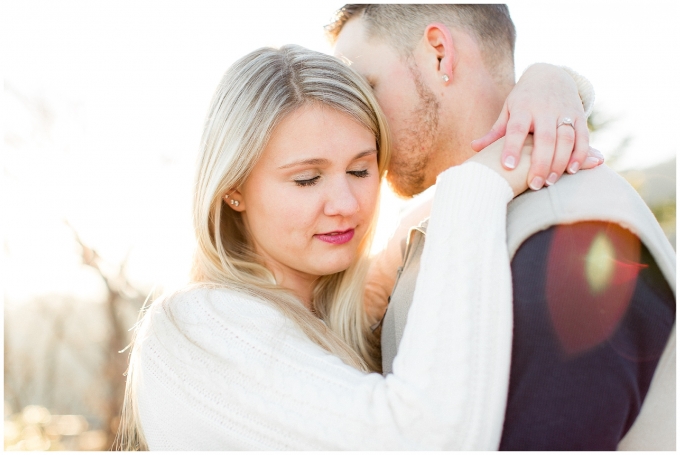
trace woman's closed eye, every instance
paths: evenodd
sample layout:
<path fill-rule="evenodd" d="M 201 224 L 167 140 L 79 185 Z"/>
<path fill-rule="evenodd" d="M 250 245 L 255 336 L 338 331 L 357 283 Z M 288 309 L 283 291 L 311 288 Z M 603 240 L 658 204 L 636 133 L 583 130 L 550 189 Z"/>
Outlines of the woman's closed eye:
<path fill-rule="evenodd" d="M 369 171 L 366 169 L 363 170 L 347 171 L 347 173 L 360 178 L 365 178 L 369 176 Z"/>
<path fill-rule="evenodd" d="M 309 178 L 300 178 L 294 179 L 295 184 L 301 187 L 312 186 L 317 183 L 321 176 L 319 175 Z M 365 178 L 370 175 L 368 169 L 359 170 L 347 171 L 347 174 L 349 174 L 359 178 Z"/>
<path fill-rule="evenodd" d="M 294 181 L 297 186 L 301 186 L 302 187 L 307 186 L 311 186 L 316 184 L 320 177 L 318 174 L 317 176 L 307 179 L 295 179 Z"/>

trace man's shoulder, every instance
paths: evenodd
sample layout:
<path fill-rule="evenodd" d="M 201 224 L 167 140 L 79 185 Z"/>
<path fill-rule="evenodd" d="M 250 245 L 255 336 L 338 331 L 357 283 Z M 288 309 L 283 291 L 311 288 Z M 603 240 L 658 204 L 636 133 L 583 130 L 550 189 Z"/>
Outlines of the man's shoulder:
<path fill-rule="evenodd" d="M 556 184 L 538 191 L 527 191 L 513 200 L 510 204 L 512 208 L 528 204 L 533 204 L 542 199 L 550 200 L 554 204 L 558 202 L 567 203 L 575 201 L 583 206 L 581 196 L 587 196 L 596 203 L 626 195 L 637 197 L 637 193 L 627 181 L 615 171 L 605 165 L 601 165 L 593 169 L 581 171 L 575 174 L 564 174 Z"/>
<path fill-rule="evenodd" d="M 569 222 L 579 221 L 584 217 L 609 221 L 606 217 L 624 211 L 632 205 L 636 208 L 645 206 L 644 202 L 630 184 L 617 173 L 604 165 L 593 169 L 579 172 L 572 175 L 564 174 L 556 184 L 538 191 L 527 191 L 513 200 L 508 206 L 508 219 L 514 222 L 520 217 L 527 217 L 527 212 L 534 212 L 541 211 L 540 218 L 555 218 L 559 221 L 565 220 Z"/>
<path fill-rule="evenodd" d="M 599 221 L 607 223 L 615 223 L 628 229 L 636 235 L 655 229 L 657 222 L 648 207 L 629 183 L 614 171 L 604 165 L 594 169 L 580 172 L 573 175 L 565 175 L 553 186 L 537 191 L 529 191 L 514 199 L 508 206 L 508 219 L 507 223 L 509 252 L 512 257 L 522 243 L 535 233 L 556 225 L 572 224 L 587 221 Z"/>

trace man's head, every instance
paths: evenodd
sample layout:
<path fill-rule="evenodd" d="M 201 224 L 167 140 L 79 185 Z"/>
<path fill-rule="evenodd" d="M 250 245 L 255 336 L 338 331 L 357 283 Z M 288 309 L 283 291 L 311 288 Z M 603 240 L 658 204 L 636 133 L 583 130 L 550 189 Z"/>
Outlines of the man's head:
<path fill-rule="evenodd" d="M 434 183 L 439 172 L 461 162 L 473 153 L 469 146 L 470 140 L 492 124 L 514 82 L 513 58 L 515 30 L 505 5 L 382 5 L 347 5 L 338 12 L 335 21 L 326 28 L 329 38 L 336 48 L 336 55 L 348 59 L 356 70 L 368 79 L 388 119 L 394 142 L 394 150 L 387 178 L 397 193 L 407 197 L 419 193 Z"/>

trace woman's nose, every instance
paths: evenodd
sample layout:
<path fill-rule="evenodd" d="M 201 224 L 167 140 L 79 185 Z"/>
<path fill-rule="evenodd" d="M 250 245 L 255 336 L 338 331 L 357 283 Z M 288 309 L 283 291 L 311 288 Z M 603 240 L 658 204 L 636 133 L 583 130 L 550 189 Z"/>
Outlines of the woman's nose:
<path fill-rule="evenodd" d="M 328 216 L 351 216 L 358 212 L 360 207 L 359 202 L 349 182 L 346 178 L 340 178 L 331 185 L 327 186 L 326 202 L 324 208 L 324 214 Z"/>

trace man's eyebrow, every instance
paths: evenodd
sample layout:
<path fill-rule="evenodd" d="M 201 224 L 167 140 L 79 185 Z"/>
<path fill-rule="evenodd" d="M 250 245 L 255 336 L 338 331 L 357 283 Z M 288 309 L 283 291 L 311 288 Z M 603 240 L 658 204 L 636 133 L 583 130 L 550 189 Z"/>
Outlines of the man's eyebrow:
<path fill-rule="evenodd" d="M 297 166 L 306 165 L 315 165 L 317 166 L 326 165 L 330 163 L 329 159 L 321 158 L 313 158 L 309 159 L 306 159 L 295 161 L 281 166 L 277 169 L 285 169 Z M 372 149 L 359 152 L 352 160 L 360 159 L 361 158 L 373 154 L 377 154 L 377 150 Z"/>

